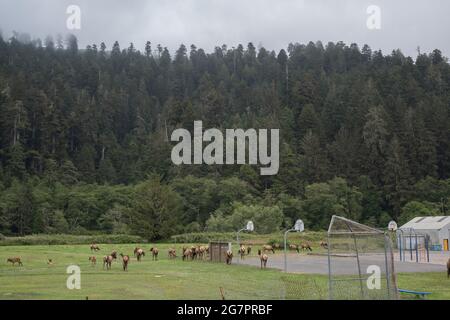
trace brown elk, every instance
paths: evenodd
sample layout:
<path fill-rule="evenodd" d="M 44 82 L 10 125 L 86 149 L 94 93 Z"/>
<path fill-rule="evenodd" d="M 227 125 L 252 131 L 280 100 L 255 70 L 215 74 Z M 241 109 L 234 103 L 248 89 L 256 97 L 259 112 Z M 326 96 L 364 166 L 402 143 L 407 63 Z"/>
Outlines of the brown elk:
<path fill-rule="evenodd" d="M 197 257 L 197 248 L 195 246 L 191 246 L 190 251 L 191 249 L 192 257 L 191 255 L 192 260 L 196 259 Z"/>
<path fill-rule="evenodd" d="M 91 256 L 90 255 L 89 260 L 91 263 L 91 265 L 96 265 L 96 261 L 97 261 L 95 256 Z"/>
<path fill-rule="evenodd" d="M 273 252 L 271 253 L 275 253 L 275 250 L 273 246 L 269 245 L 265 245 L 263 246 L 263 250 L 264 252 L 271 251 Z"/>
<path fill-rule="evenodd" d="M 115 261 L 117 258 L 117 253 L 118 252 L 114 251 L 113 252 L 112 251 L 110 255 Z"/>
<path fill-rule="evenodd" d="M 114 258 L 112 255 L 108 255 L 108 256 L 103 257 L 103 269 L 104 269 L 106 265 L 106 269 L 108 270 L 111 269 L 111 265 Z"/>
<path fill-rule="evenodd" d="M 450 258 L 449 258 L 446 265 L 447 267 L 447 276 L 449 279 L 450 275 Z"/>
<path fill-rule="evenodd" d="M 53 265 L 53 260 L 52 259 L 48 259 L 47 263 L 49 266 Z"/>
<path fill-rule="evenodd" d="M 169 248 L 168 251 L 168 255 L 169 259 L 172 259 L 177 257 L 176 254 L 176 250 L 173 248 Z"/>
<path fill-rule="evenodd" d="M 226 264 L 229 265 L 232 263 L 233 254 L 231 250 L 227 250 L 226 255 Z"/>
<path fill-rule="evenodd" d="M 91 244 L 90 247 L 91 252 L 94 251 L 99 251 L 100 249 L 100 247 L 96 244 Z"/>
<path fill-rule="evenodd" d="M 290 244 L 289 247 L 290 250 L 296 250 L 299 254 L 299 246 L 294 244 Z"/>
<path fill-rule="evenodd" d="M 122 257 L 123 271 L 128 271 L 128 265 L 130 258 L 128 255 L 123 255 L 121 252 L 120 256 Z"/>
<path fill-rule="evenodd" d="M 7 259 L 7 262 L 9 262 L 13 264 L 14 267 L 15 263 L 18 263 L 19 266 L 23 266 L 22 261 L 21 263 L 21 258 L 19 257 L 11 257 Z"/>
<path fill-rule="evenodd" d="M 145 251 L 141 248 L 136 247 L 134 250 L 134 256 L 136 256 L 138 261 L 142 260 L 141 259 L 141 257 L 145 256 Z"/>
<path fill-rule="evenodd" d="M 239 253 L 242 260 L 243 259 L 246 253 L 246 247 L 243 245 L 241 245 L 239 249 Z"/>
<path fill-rule="evenodd" d="M 183 248 L 183 253 L 182 260 L 185 261 L 185 260 L 189 260 L 189 258 L 193 259 L 193 257 L 192 250 L 188 248 Z"/>
<path fill-rule="evenodd" d="M 206 247 L 204 246 L 199 246 L 196 251 L 196 254 L 199 259 L 203 260 L 204 257 L 206 252 Z"/>
<path fill-rule="evenodd" d="M 159 252 L 157 248 L 155 247 L 153 247 L 149 250 L 152 252 L 152 256 L 153 260 L 157 261 L 158 259 L 158 254 Z"/>
<path fill-rule="evenodd" d="M 249 245 L 247 248 L 247 255 L 250 255 L 252 247 Z"/>
<path fill-rule="evenodd" d="M 261 250 L 258 250 L 258 255 L 260 258 L 261 265 L 261 269 L 264 268 L 266 268 L 266 263 L 267 265 L 268 258 L 267 254 L 263 254 Z"/>
<path fill-rule="evenodd" d="M 302 251 L 306 250 L 306 251 L 310 250 L 308 251 L 313 251 L 310 245 L 310 243 L 306 242 L 301 244 L 301 249 Z"/>
<path fill-rule="evenodd" d="M 322 241 L 321 240 L 320 245 L 322 248 L 327 249 L 328 247 L 328 245 L 326 241 Z"/>

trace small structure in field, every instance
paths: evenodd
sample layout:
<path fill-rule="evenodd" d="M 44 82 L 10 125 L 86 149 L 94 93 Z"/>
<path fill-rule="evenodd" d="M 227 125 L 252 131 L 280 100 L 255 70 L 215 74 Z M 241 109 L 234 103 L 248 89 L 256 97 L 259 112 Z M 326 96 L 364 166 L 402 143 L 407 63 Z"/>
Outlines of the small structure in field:
<path fill-rule="evenodd" d="M 209 244 L 209 253 L 210 261 L 217 262 L 226 262 L 227 258 L 227 251 L 232 249 L 231 248 L 231 242 L 219 241 L 211 241 Z"/>

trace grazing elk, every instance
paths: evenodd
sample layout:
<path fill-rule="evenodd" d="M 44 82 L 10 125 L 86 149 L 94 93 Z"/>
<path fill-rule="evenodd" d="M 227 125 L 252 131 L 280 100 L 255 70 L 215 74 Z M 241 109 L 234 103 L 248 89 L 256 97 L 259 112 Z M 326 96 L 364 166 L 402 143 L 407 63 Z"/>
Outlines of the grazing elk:
<path fill-rule="evenodd" d="M 275 250 L 273 246 L 269 245 L 265 245 L 263 246 L 263 250 L 264 252 L 271 251 L 273 253 L 275 253 Z"/>
<path fill-rule="evenodd" d="M 450 275 L 450 257 L 447 262 L 447 276 L 449 279 Z"/>
<path fill-rule="evenodd" d="M 306 251 L 310 250 L 308 251 L 313 251 L 309 243 L 307 242 L 301 244 L 301 249 L 302 251 L 306 250 Z"/>
<path fill-rule="evenodd" d="M 51 266 L 52 264 L 53 266 L 53 262 L 52 259 L 48 259 L 47 264 Z"/>
<path fill-rule="evenodd" d="M 112 255 L 108 255 L 108 256 L 103 257 L 103 269 L 104 269 L 106 265 L 106 269 L 108 270 L 111 269 L 111 265 L 114 258 Z"/>
<path fill-rule="evenodd" d="M 189 260 L 189 258 L 193 259 L 192 250 L 188 248 L 183 248 L 183 252 L 182 259 L 183 261 L 188 260 Z"/>
<path fill-rule="evenodd" d="M 289 246 L 289 250 L 296 250 L 299 254 L 299 246 L 294 244 L 290 244 Z"/>
<path fill-rule="evenodd" d="M 226 255 L 226 264 L 229 265 L 232 263 L 233 254 L 231 250 L 227 250 Z"/>
<path fill-rule="evenodd" d="M 198 257 L 198 259 L 199 257 L 202 261 L 204 257 L 206 252 L 206 247 L 204 246 L 200 246 L 199 245 L 198 250 L 196 254 Z"/>
<path fill-rule="evenodd" d="M 95 256 L 91 256 L 89 257 L 89 261 L 90 261 L 92 266 L 96 265 L 96 261 L 97 261 Z"/>
<path fill-rule="evenodd" d="M 130 258 L 128 255 L 123 255 L 121 252 L 120 256 L 122 257 L 123 271 L 128 271 L 128 265 Z"/>
<path fill-rule="evenodd" d="M 177 257 L 176 254 L 176 250 L 173 248 L 169 248 L 168 251 L 168 255 L 169 259 L 172 259 Z"/>
<path fill-rule="evenodd" d="M 266 268 L 266 263 L 267 265 L 268 258 L 267 254 L 263 254 L 261 250 L 258 250 L 258 255 L 260 259 L 261 265 L 261 269 L 264 268 Z"/>
<path fill-rule="evenodd" d="M 152 256 L 153 260 L 157 261 L 158 259 L 158 254 L 159 252 L 157 248 L 155 247 L 153 247 L 149 250 L 152 252 Z"/>
<path fill-rule="evenodd" d="M 243 245 L 241 245 L 239 249 L 239 253 L 242 260 L 243 259 L 246 253 L 246 247 Z"/>
<path fill-rule="evenodd" d="M 191 249 L 192 257 L 191 255 L 192 260 L 196 259 L 197 257 L 197 248 L 195 246 L 191 246 L 190 251 Z"/>
<path fill-rule="evenodd" d="M 320 245 L 322 248 L 327 249 L 328 247 L 328 245 L 326 241 L 322 241 L 321 240 Z"/>
<path fill-rule="evenodd" d="M 23 266 L 22 261 L 21 263 L 21 258 L 19 257 L 11 257 L 7 259 L 7 262 L 9 262 L 13 264 L 14 267 L 15 263 L 18 263 L 19 266 Z"/>
<path fill-rule="evenodd" d="M 145 256 L 145 251 L 141 248 L 136 247 L 134 250 L 134 256 L 138 257 L 137 258 L 137 261 L 140 261 L 141 259 L 141 257 Z"/>
<path fill-rule="evenodd" d="M 91 252 L 94 251 L 99 251 L 100 249 L 100 247 L 96 244 L 91 244 L 90 247 Z"/>

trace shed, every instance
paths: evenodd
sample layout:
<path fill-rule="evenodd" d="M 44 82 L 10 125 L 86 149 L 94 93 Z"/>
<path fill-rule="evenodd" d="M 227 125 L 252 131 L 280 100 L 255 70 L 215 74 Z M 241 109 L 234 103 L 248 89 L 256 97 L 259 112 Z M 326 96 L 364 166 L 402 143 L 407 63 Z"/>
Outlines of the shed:
<path fill-rule="evenodd" d="M 436 247 L 441 249 L 445 251 L 449 251 L 450 227 L 450 216 L 426 216 L 424 217 L 416 217 L 400 227 L 401 230 L 408 230 L 413 229 L 417 233 L 429 237 L 430 247 Z"/>

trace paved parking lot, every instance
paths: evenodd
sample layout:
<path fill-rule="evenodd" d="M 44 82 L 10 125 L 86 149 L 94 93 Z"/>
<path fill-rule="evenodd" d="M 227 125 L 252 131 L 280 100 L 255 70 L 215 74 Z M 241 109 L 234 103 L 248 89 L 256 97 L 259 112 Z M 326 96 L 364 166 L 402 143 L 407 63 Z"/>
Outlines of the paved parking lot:
<path fill-rule="evenodd" d="M 300 273 L 323 274 L 328 274 L 328 257 L 325 255 L 302 255 L 291 253 L 288 256 L 288 272 Z M 446 266 L 441 264 L 406 262 L 395 261 L 395 270 L 397 273 L 408 272 L 446 272 Z M 332 264 L 334 273 L 343 275 L 348 274 L 352 274 L 357 271 L 357 265 L 354 258 L 342 257 L 333 257 Z M 267 267 L 270 268 L 284 269 L 284 254 L 270 254 Z M 364 271 L 370 265 L 384 263 L 383 257 L 377 256 L 365 256 L 362 260 L 361 267 Z M 237 263 L 260 266 L 260 261 L 258 257 L 247 257 L 242 260 L 234 259 L 233 263 Z"/>

